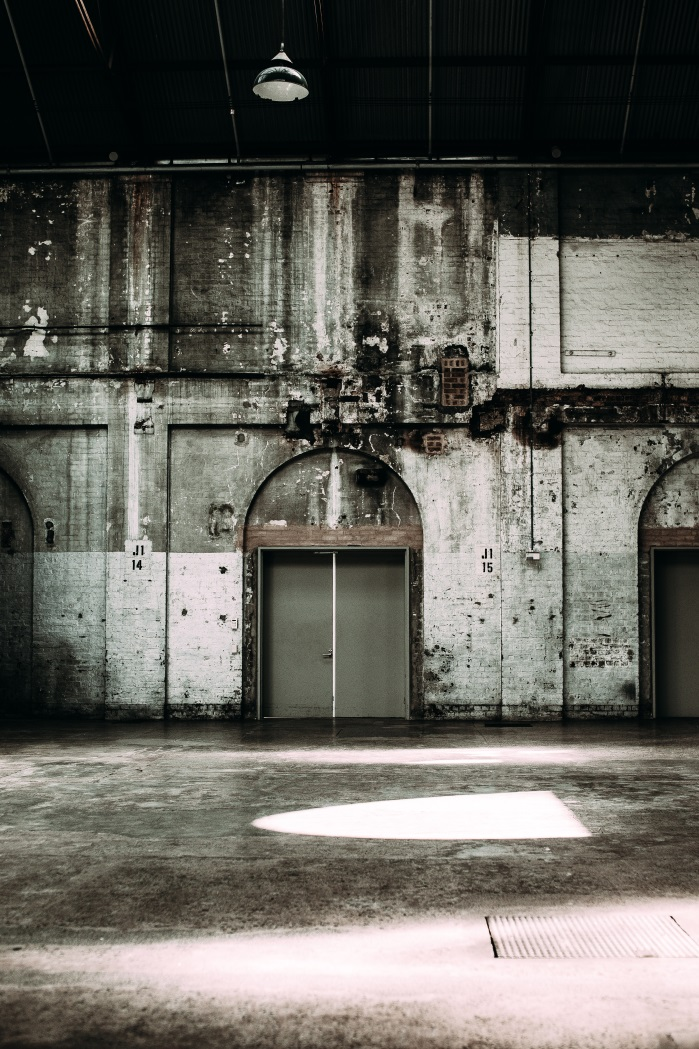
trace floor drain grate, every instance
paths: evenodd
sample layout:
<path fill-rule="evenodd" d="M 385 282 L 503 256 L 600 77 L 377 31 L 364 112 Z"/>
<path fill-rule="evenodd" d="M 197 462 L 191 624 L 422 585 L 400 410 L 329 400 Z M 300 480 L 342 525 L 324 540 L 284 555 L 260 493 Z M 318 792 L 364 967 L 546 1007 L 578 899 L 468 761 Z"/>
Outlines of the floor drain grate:
<path fill-rule="evenodd" d="M 613 915 L 579 916 L 571 915 L 549 916 L 494 916 L 486 918 L 495 956 L 503 958 L 625 958 L 661 957 L 670 958 L 699 957 L 699 944 L 688 935 L 671 916 L 618 914 Z"/>

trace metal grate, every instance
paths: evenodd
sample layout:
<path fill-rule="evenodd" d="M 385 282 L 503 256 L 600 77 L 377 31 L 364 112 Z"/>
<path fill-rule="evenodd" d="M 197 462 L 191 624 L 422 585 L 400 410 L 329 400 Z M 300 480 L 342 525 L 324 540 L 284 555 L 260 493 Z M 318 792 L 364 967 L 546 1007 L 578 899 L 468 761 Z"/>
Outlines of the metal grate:
<path fill-rule="evenodd" d="M 494 916 L 486 918 L 495 956 L 505 958 L 626 958 L 663 957 L 668 958 L 699 957 L 699 945 L 678 924 L 671 916 L 655 915 L 613 914 L 592 916 L 572 915 L 548 916 Z"/>

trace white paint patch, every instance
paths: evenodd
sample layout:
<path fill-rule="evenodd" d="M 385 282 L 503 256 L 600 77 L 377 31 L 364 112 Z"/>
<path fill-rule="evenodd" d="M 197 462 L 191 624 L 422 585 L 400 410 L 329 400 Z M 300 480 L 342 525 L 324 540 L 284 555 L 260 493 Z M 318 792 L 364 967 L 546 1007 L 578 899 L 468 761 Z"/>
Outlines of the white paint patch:
<path fill-rule="evenodd" d="M 337 528 L 340 524 L 340 515 L 342 507 L 342 502 L 341 479 L 340 473 L 343 460 L 338 456 L 336 448 L 331 451 L 331 465 L 328 488 L 327 511 L 326 523 L 331 528 Z"/>
<path fill-rule="evenodd" d="M 288 348 L 288 344 L 287 340 L 278 335 L 273 345 L 272 350 L 271 363 L 283 363 L 285 354 Z"/>
<path fill-rule="evenodd" d="M 495 840 L 589 837 L 590 833 L 581 822 L 552 791 L 527 791 L 502 793 L 453 795 L 333 806 L 276 814 L 253 821 L 253 826 L 266 830 L 304 835 L 375 839 L 428 840 Z"/>
<path fill-rule="evenodd" d="M 23 356 L 31 358 L 39 358 L 48 357 L 49 353 L 45 346 L 46 330 L 48 325 L 49 315 L 46 309 L 42 307 L 38 307 L 35 314 L 30 314 L 23 326 L 34 329 L 23 349 Z"/>

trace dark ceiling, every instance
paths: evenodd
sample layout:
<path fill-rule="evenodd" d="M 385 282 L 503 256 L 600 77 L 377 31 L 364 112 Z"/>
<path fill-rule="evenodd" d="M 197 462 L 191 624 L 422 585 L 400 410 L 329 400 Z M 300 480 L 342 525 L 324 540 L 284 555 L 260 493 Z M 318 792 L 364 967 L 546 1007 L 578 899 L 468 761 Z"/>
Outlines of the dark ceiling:
<path fill-rule="evenodd" d="M 285 0 L 285 47 L 309 82 L 309 98 L 288 104 L 260 100 L 250 92 L 254 77 L 280 47 L 282 0 L 217 0 L 235 117 L 231 119 L 215 0 L 2 0 L 0 7 L 0 66 L 3 87 L 0 123 L 0 162 L 9 167 L 106 163 L 116 153 L 119 166 L 189 158 L 330 160 L 474 157 L 548 161 L 561 150 L 561 162 L 634 160 L 693 161 L 699 157 L 699 0 Z"/>

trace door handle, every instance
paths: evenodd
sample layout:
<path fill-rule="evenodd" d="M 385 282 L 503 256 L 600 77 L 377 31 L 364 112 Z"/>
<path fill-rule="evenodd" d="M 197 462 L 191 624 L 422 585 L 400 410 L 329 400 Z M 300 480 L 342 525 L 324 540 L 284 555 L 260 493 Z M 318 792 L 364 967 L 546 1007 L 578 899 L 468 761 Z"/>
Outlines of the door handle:
<path fill-rule="evenodd" d="M 322 654 L 323 659 L 324 658 L 332 658 L 333 654 L 332 650 L 329 651 Z"/>

